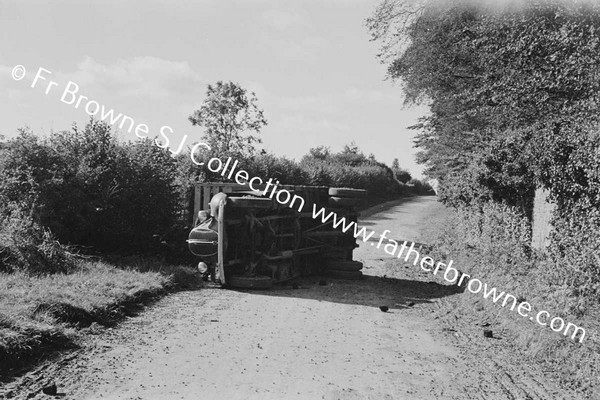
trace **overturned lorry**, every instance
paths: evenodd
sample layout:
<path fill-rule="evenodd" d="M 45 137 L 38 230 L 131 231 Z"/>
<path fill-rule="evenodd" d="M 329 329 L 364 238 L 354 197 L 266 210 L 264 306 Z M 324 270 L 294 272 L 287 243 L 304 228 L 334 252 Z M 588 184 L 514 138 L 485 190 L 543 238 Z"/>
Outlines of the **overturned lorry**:
<path fill-rule="evenodd" d="M 362 263 L 353 260 L 353 251 L 358 245 L 352 231 L 343 232 L 333 226 L 334 219 L 315 218 L 314 210 L 323 210 L 322 216 L 334 212 L 337 217 L 356 222 L 359 208 L 365 200 L 366 191 L 357 189 L 280 185 L 278 195 L 274 197 L 274 192 L 268 193 L 266 185 L 256 185 L 249 191 L 248 186 L 231 183 L 202 183 L 196 185 L 194 200 L 194 227 L 189 235 L 188 244 L 190 251 L 200 258 L 200 264 L 209 267 L 213 281 L 225 286 L 262 289 L 303 276 L 321 274 L 344 279 L 362 279 Z"/>

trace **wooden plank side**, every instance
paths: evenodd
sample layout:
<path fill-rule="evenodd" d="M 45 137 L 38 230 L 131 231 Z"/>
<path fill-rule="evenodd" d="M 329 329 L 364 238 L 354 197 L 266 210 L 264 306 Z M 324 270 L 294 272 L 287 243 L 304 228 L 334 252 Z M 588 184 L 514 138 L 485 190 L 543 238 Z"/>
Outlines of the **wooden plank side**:
<path fill-rule="evenodd" d="M 209 205 L 211 197 L 210 190 L 210 186 L 205 186 L 203 189 L 203 201 L 202 199 L 203 209 L 209 209 Z"/>
<path fill-rule="evenodd" d="M 194 191 L 194 211 L 192 217 L 192 226 L 196 225 L 195 224 L 198 213 L 201 209 L 202 201 L 201 195 L 202 193 L 201 189 L 203 189 L 197 185 L 196 184 Z"/>

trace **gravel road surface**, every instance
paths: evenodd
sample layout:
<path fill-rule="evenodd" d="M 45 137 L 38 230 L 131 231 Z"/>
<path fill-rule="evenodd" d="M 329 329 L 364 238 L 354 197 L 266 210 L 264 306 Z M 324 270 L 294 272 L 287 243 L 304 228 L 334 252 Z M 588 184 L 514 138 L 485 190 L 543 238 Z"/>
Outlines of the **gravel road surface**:
<path fill-rule="evenodd" d="M 236 291 L 209 287 L 170 295 L 113 329 L 94 328 L 96 333 L 83 348 L 42 366 L 21 379 L 12 393 L 17 398 L 50 398 L 36 391 L 41 382 L 54 379 L 63 398 L 78 399 L 409 399 L 576 399 L 561 391 L 534 365 L 529 364 L 500 340 L 473 338 L 461 333 L 461 327 L 449 325 L 436 315 L 440 299 L 463 295 L 415 268 L 392 262 L 391 257 L 368 242 L 355 251 L 355 258 L 364 262 L 365 280 L 347 281 L 316 277 L 299 280 L 300 288 L 279 287 L 266 291 Z M 421 241 L 422 227 L 444 211 L 433 197 L 416 197 L 360 221 L 379 233 L 389 228 L 391 238 Z M 319 285 L 319 279 L 327 279 L 327 286 Z M 379 306 L 389 306 L 389 312 L 382 312 Z"/>

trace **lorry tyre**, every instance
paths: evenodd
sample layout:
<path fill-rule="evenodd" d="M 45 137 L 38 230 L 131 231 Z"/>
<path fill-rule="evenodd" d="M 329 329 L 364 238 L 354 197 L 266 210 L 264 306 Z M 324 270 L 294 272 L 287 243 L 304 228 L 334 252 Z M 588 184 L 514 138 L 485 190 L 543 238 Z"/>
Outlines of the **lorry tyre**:
<path fill-rule="evenodd" d="M 350 198 L 365 198 L 367 195 L 367 191 L 362 189 L 340 188 L 329 188 L 328 192 L 330 196 Z"/>
<path fill-rule="evenodd" d="M 356 261 L 329 261 L 325 264 L 327 270 L 346 271 L 360 271 L 363 267 L 363 263 Z"/>
<path fill-rule="evenodd" d="M 363 203 L 362 199 L 358 198 L 346 197 L 337 197 L 333 196 L 329 198 L 329 204 L 330 206 L 339 207 L 355 207 L 359 206 Z"/>
<path fill-rule="evenodd" d="M 268 289 L 272 287 L 273 281 L 271 277 L 265 276 L 251 276 L 234 275 L 227 277 L 226 281 L 228 285 L 235 288 L 258 289 Z"/>
<path fill-rule="evenodd" d="M 272 200 L 267 198 L 251 197 L 230 197 L 228 200 L 228 205 L 235 208 L 245 208 L 264 209 L 268 209 L 272 208 L 273 204 Z"/>
<path fill-rule="evenodd" d="M 362 279 L 363 275 L 361 271 L 350 271 L 336 270 L 330 269 L 332 270 L 327 270 L 326 269 L 325 274 L 333 278 L 351 280 L 358 280 Z"/>

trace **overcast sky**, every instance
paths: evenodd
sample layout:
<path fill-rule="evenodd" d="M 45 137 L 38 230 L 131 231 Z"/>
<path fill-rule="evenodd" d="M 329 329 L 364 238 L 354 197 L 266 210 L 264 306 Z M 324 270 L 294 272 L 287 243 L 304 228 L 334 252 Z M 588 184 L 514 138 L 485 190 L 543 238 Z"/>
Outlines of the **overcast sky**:
<path fill-rule="evenodd" d="M 83 95 L 149 126 L 151 136 L 157 136 L 161 126 L 168 125 L 174 129 L 174 139 L 188 133 L 190 140 L 200 141 L 201 128 L 191 126 L 187 118 L 203 101 L 207 84 L 230 79 L 255 93 L 269 123 L 262 133 L 265 149 L 298 159 L 312 147 L 325 144 L 335 151 L 353 140 L 364 151 L 389 164 L 397 156 L 401 165 L 419 177 L 423 168 L 415 163 L 412 141 L 415 132 L 406 129 L 425 113 L 425 108 L 404 108 L 401 88 L 385 79 L 385 68 L 376 58 L 377 44 L 370 42 L 364 23 L 379 1 L 359 0 L 131 1 L 1 1 L 0 5 L 0 135 L 13 136 L 18 128 L 27 125 L 40 134 L 69 128 L 74 121 L 83 126 L 89 118 L 81 106 L 78 110 L 61 102 L 60 97 L 69 80 L 78 84 Z M 58 83 L 47 95 L 45 81 L 30 89 L 31 80 L 40 66 L 52 72 L 49 78 Z M 13 67 L 19 64 L 26 66 L 26 78 L 17 82 L 10 77 Z M 121 133 L 122 138 L 135 139 L 134 135 Z"/>

